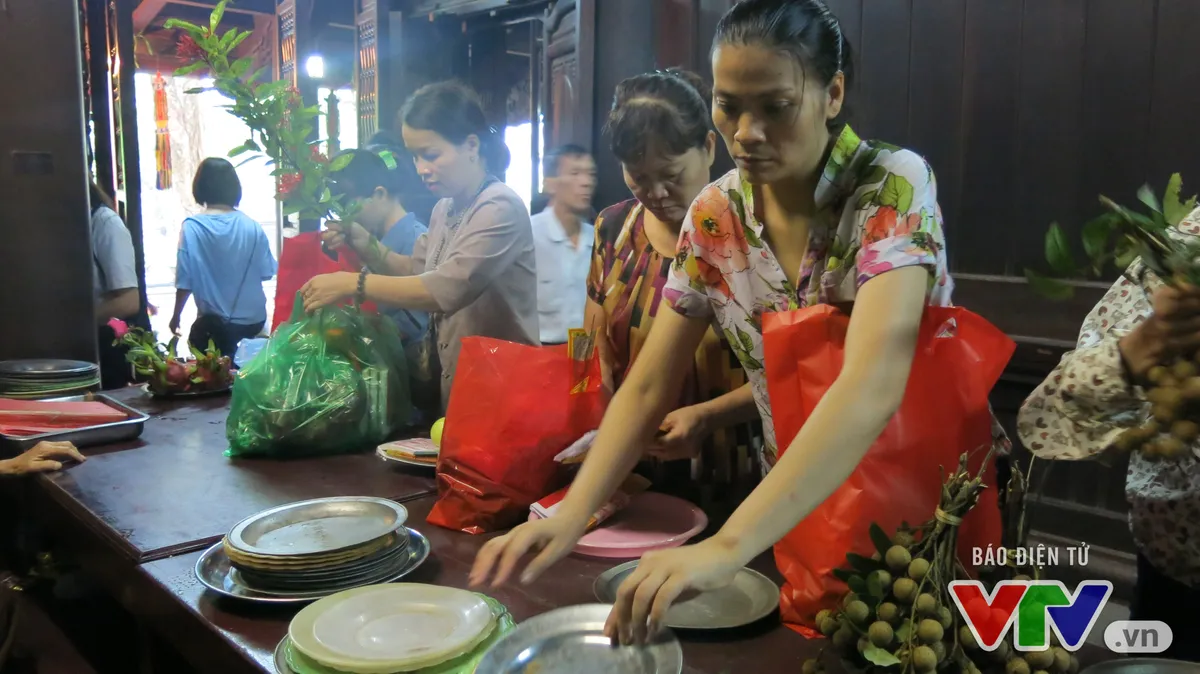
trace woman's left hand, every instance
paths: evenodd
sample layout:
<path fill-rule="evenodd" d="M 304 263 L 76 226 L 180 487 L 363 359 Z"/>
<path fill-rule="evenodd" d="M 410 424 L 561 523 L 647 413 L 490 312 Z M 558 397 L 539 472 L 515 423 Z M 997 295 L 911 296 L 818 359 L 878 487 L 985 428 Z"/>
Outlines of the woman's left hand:
<path fill-rule="evenodd" d="M 335 304 L 353 295 L 357 288 L 357 275 L 349 272 L 337 272 L 316 276 L 304 285 L 301 290 L 305 311 L 311 313 L 323 307 Z"/>
<path fill-rule="evenodd" d="M 715 537 L 696 544 L 644 554 L 634 571 L 618 589 L 616 601 L 605 626 L 605 634 L 623 645 L 644 643 L 659 630 L 670 606 L 685 592 L 714 590 L 731 584 L 742 565 L 732 547 Z"/>
<path fill-rule="evenodd" d="M 696 458 L 699 454 L 702 443 L 709 434 L 707 417 L 698 404 L 675 410 L 668 414 L 660 426 L 661 434 L 653 440 L 648 450 L 649 455 L 664 461 Z"/>

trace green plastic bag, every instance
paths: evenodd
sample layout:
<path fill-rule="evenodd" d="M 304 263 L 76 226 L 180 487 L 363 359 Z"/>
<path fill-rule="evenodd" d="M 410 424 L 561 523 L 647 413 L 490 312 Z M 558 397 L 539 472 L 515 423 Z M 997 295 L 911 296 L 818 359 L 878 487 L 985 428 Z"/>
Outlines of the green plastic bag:
<path fill-rule="evenodd" d="M 408 424 L 412 409 L 404 347 L 398 330 L 389 318 L 342 306 L 324 307 L 310 316 L 304 313 L 302 300 L 298 295 L 289 321 L 280 325 L 253 360 L 236 373 L 226 432 L 230 447 L 224 454 L 229 457 L 270 456 L 282 458 L 346 453 L 370 449 L 387 440 L 394 431 Z"/>

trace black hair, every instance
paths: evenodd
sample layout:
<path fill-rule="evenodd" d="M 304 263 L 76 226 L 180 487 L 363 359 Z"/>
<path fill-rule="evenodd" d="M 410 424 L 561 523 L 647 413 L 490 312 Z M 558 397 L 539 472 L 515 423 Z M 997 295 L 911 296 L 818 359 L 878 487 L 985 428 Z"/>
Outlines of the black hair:
<path fill-rule="evenodd" d="M 853 79 L 854 63 L 851 45 L 844 34 L 839 21 L 823 0 L 741 0 L 726 13 L 718 23 L 713 43 L 713 51 L 722 44 L 737 45 L 758 45 L 787 52 L 799 62 L 806 74 L 812 73 L 826 86 L 838 72 L 843 73 L 848 88 Z M 840 124 L 844 114 L 831 121 L 830 127 Z"/>
<path fill-rule="evenodd" d="M 234 166 L 225 158 L 211 157 L 203 160 L 194 177 L 192 192 L 195 201 L 202 205 L 224 205 L 237 208 L 242 196 L 242 186 Z"/>
<path fill-rule="evenodd" d="M 549 178 L 556 177 L 561 168 L 561 163 L 563 159 L 570 157 L 587 157 L 591 154 L 583 147 L 576 144 L 566 144 L 552 150 L 547 154 L 543 160 L 543 178 Z"/>
<path fill-rule="evenodd" d="M 114 201 L 93 179 L 89 184 L 89 194 L 91 213 L 94 214 L 100 207 L 106 207 L 115 212 L 116 208 Z"/>
<path fill-rule="evenodd" d="M 375 146 L 402 147 L 403 143 L 394 134 L 387 130 L 379 130 L 370 139 L 367 144 L 368 147 Z"/>
<path fill-rule="evenodd" d="M 677 69 L 671 69 L 638 75 L 624 80 L 617 86 L 606 127 L 613 153 L 623 164 L 639 163 L 649 151 L 665 152 L 673 157 L 692 149 L 704 147 L 711 128 L 710 104 L 711 94 L 708 85 L 697 74 Z"/>
<path fill-rule="evenodd" d="M 479 97 L 472 89 L 460 83 L 448 81 L 426 85 L 417 90 L 405 103 L 399 114 L 401 123 L 412 128 L 436 132 L 451 143 L 461 144 L 471 135 L 477 136 L 480 143 L 480 155 L 484 160 L 486 169 L 491 173 L 500 174 L 507 170 L 512 157 L 500 132 L 488 124 Z"/>
<path fill-rule="evenodd" d="M 383 148 L 373 149 L 350 149 L 344 150 L 331 159 L 331 163 L 345 156 L 350 156 L 349 162 L 339 170 L 331 174 L 332 190 L 335 194 L 358 198 L 370 198 L 377 187 L 384 187 L 392 198 L 399 199 L 405 188 L 403 175 L 397 159 L 390 151 Z"/>

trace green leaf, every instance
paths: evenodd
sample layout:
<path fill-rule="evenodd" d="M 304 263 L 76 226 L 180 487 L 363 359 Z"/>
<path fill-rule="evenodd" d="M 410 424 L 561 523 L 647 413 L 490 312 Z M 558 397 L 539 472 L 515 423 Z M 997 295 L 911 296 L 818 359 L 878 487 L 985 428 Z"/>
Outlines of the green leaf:
<path fill-rule="evenodd" d="M 882 206 L 891 206 L 901 213 L 907 213 L 911 207 L 914 194 L 914 190 L 910 182 L 905 178 L 893 173 L 888 175 L 880 189 L 878 203 Z"/>
<path fill-rule="evenodd" d="M 868 594 L 872 597 L 879 599 L 885 598 L 890 588 L 885 587 L 879 572 L 871 573 L 867 578 L 867 584 Z"/>
<path fill-rule="evenodd" d="M 1114 259 L 1114 265 L 1123 270 L 1128 268 L 1138 256 L 1139 252 L 1138 246 L 1134 244 L 1127 239 L 1123 239 L 1116 249 Z"/>
<path fill-rule="evenodd" d="M 862 195 L 857 204 L 857 210 L 866 210 L 871 204 L 875 203 L 879 195 L 879 190 L 872 190 Z"/>
<path fill-rule="evenodd" d="M 741 348 L 749 355 L 754 350 L 754 344 L 753 340 L 749 334 L 742 330 L 740 326 L 735 326 L 736 334 Z"/>
<path fill-rule="evenodd" d="M 831 572 L 834 576 L 843 582 L 848 583 L 851 577 L 853 577 L 853 572 L 847 569 L 840 568 L 836 568 Z"/>
<path fill-rule="evenodd" d="M 285 216 L 294 214 L 298 213 L 304 209 L 304 205 L 299 203 L 285 203 L 282 211 Z"/>
<path fill-rule="evenodd" d="M 881 556 L 886 555 L 887 551 L 892 547 L 892 542 L 890 538 L 882 528 L 877 523 L 872 523 L 869 528 L 869 535 L 876 549 Z"/>
<path fill-rule="evenodd" d="M 1117 223 L 1112 216 L 1104 216 L 1085 224 L 1082 230 L 1082 242 L 1085 253 L 1089 259 L 1095 262 L 1103 256 L 1112 232 Z"/>
<path fill-rule="evenodd" d="M 252 151 L 261 152 L 261 148 L 259 146 L 254 140 L 250 139 L 241 145 L 231 150 L 228 155 L 231 158 Z"/>
<path fill-rule="evenodd" d="M 257 154 L 248 157 L 240 161 L 235 167 L 240 167 L 262 158 L 262 155 L 257 155 Z"/>
<path fill-rule="evenodd" d="M 854 553 L 847 553 L 846 557 L 852 568 L 857 571 L 864 574 L 868 574 L 872 572 L 883 568 L 882 562 L 878 562 L 867 557 Z"/>
<path fill-rule="evenodd" d="M 1032 290 L 1038 294 L 1053 300 L 1064 300 L 1073 297 L 1075 287 L 1061 280 L 1044 276 L 1030 269 L 1025 269 L 1025 276 Z"/>
<path fill-rule="evenodd" d="M 351 154 L 343 154 L 345 155 L 338 156 L 331 161 L 329 169 L 331 173 L 340 171 L 346 168 L 354 156 Z"/>
<path fill-rule="evenodd" d="M 890 652 L 877 646 L 871 645 L 862 651 L 863 656 L 871 663 L 881 667 L 886 667 L 901 664 L 900 660 Z"/>
<path fill-rule="evenodd" d="M 206 92 L 209 89 L 205 87 L 197 87 L 193 88 L 189 88 L 182 93 L 189 95 L 194 95 Z"/>
<path fill-rule="evenodd" d="M 228 0 L 221 0 L 213 10 L 210 15 L 209 28 L 212 33 L 216 33 L 217 28 L 223 17 Z"/>
<path fill-rule="evenodd" d="M 1163 201 L 1163 213 L 1168 224 L 1172 227 L 1176 226 L 1197 207 L 1197 197 L 1193 196 L 1185 202 L 1181 202 L 1182 180 L 1181 175 L 1177 173 L 1171 175 Z"/>
<path fill-rule="evenodd" d="M 886 167 L 879 165 L 873 165 L 860 184 L 865 185 L 872 185 L 877 184 L 884 180 L 888 174 Z"/>
<path fill-rule="evenodd" d="M 846 582 L 850 590 L 856 594 L 862 596 L 867 596 L 868 594 L 866 584 L 864 580 L 861 576 L 855 575 L 849 578 Z"/>
<path fill-rule="evenodd" d="M 895 637 L 898 642 L 907 642 L 912 635 L 913 627 L 913 623 L 911 619 L 905 619 L 900 626 L 900 627 L 895 630 Z"/>
<path fill-rule="evenodd" d="M 194 34 L 193 36 L 203 33 L 203 29 L 199 26 L 195 24 L 175 18 L 171 18 L 164 22 L 164 28 L 170 30 L 181 29 Z"/>
<path fill-rule="evenodd" d="M 251 31 L 243 31 L 239 32 L 235 30 L 233 31 L 236 35 L 227 49 L 231 52 L 234 50 L 251 35 Z"/>
<path fill-rule="evenodd" d="M 236 77 L 241 77 L 248 71 L 253 62 L 253 57 L 243 57 L 233 62 L 230 67 L 231 74 Z"/>
<path fill-rule="evenodd" d="M 1149 185 L 1143 185 L 1138 191 L 1137 195 L 1139 200 L 1154 212 L 1158 213 L 1162 213 L 1162 207 L 1159 203 L 1157 197 Z"/>
<path fill-rule="evenodd" d="M 174 76 L 185 76 L 196 72 L 207 66 L 203 61 L 198 61 L 179 68 L 174 71 Z"/>
<path fill-rule="evenodd" d="M 1052 270 L 1059 276 L 1070 276 L 1077 273 L 1077 268 L 1064 232 L 1058 223 L 1053 223 L 1046 235 L 1045 244 L 1045 255 Z"/>

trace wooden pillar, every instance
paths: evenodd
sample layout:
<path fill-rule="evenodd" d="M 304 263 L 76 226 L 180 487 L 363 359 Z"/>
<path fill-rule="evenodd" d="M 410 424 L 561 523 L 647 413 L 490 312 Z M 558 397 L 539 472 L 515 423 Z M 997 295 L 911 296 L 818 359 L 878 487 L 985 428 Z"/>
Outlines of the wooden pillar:
<path fill-rule="evenodd" d="M 390 127 L 390 116 L 395 113 L 386 99 L 391 67 L 395 61 L 389 58 L 391 13 L 388 0 L 362 0 L 361 8 L 356 17 L 355 58 L 354 78 L 357 100 L 358 130 L 360 145 L 365 145 L 376 132 Z"/>
<path fill-rule="evenodd" d="M 87 47 L 87 57 L 86 101 L 94 138 L 91 157 L 95 165 L 94 178 L 99 186 L 111 195 L 116 190 L 113 142 L 112 98 L 110 93 L 109 62 L 110 49 L 106 0 L 85 0 L 85 32 Z"/>
<path fill-rule="evenodd" d="M 300 93 L 302 105 L 306 107 L 318 105 L 318 84 L 306 74 L 305 64 L 309 56 L 314 53 L 315 33 L 313 22 L 314 8 L 314 0 L 279 0 L 277 7 L 277 17 L 279 32 L 279 50 L 280 78 L 290 82 Z M 321 224 L 316 220 L 300 220 L 299 230 L 303 232 L 317 231 Z M 313 138 L 317 138 L 318 128 L 316 122 L 312 129 Z"/>
<path fill-rule="evenodd" d="M 135 266 L 139 281 L 140 306 L 143 311 L 147 306 L 145 274 L 145 255 L 143 235 L 141 176 L 134 80 L 136 72 L 133 12 L 138 0 L 108 0 L 108 26 L 111 51 L 110 68 L 112 95 L 113 142 L 116 169 L 115 176 L 116 191 L 113 195 L 123 220 L 131 232 L 135 254 Z"/>

